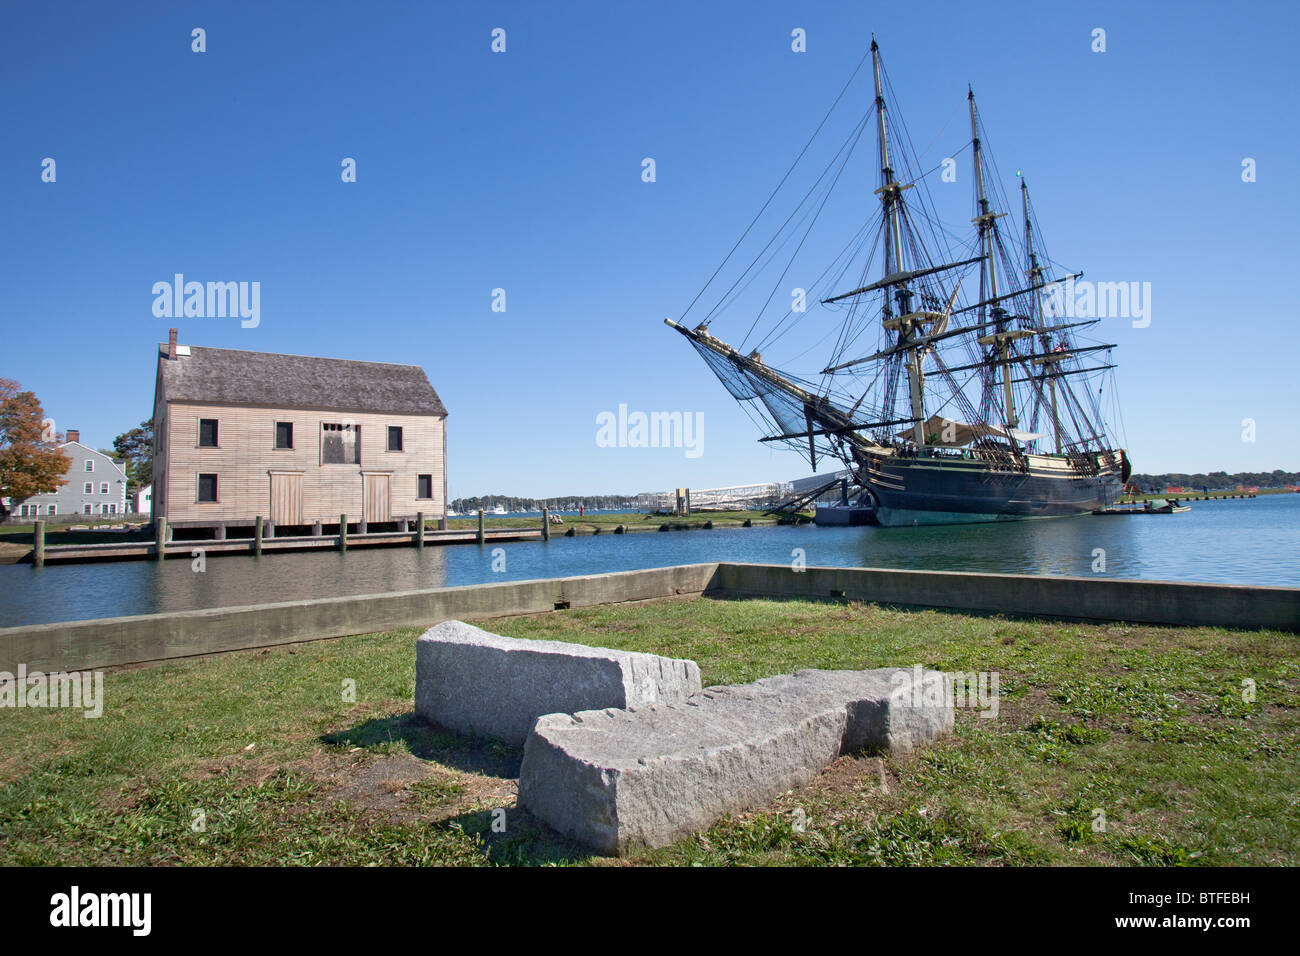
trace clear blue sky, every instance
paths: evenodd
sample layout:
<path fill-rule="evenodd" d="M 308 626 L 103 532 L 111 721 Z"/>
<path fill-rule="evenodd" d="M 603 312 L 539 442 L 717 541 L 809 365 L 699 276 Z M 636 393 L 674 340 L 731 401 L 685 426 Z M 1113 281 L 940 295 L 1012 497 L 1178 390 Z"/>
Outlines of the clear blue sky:
<path fill-rule="evenodd" d="M 1152 326 L 1111 321 L 1102 335 L 1117 343 L 1127 442 L 1138 471 L 1300 469 L 1295 276 L 1300 199 L 1295 5 L 1202 3 L 978 4 L 753 3 L 107 3 L 96 2 L 7 5 L 0 18 L 0 306 L 5 332 L 0 373 L 34 390 L 60 428 L 79 427 L 85 442 L 101 446 L 151 413 L 155 345 L 178 323 L 183 343 L 421 364 L 448 407 L 451 495 L 630 492 L 790 478 L 808 472 L 795 453 L 769 448 L 688 345 L 661 322 L 682 312 L 752 216 L 876 34 L 917 149 L 959 150 L 967 136 L 955 114 L 973 83 L 1002 173 L 1025 168 L 1054 258 L 1096 278 L 1152 282 Z M 151 286 L 178 271 L 193 279 L 261 282 L 261 326 L 244 330 L 236 319 L 155 319 Z M 688 459 L 681 449 L 597 448 L 595 416 L 618 407 L 704 413 L 703 455 Z M 358 182 L 340 182 L 342 158 L 356 158 Z M 874 180 L 861 183 L 862 216 L 872 214 Z M 749 323 L 735 318 L 713 330 L 740 338 Z M 191 52 L 191 28 L 206 29 L 207 53 Z M 1107 52 L 1090 52 L 1092 28 L 1107 30 Z M 1241 182 L 1242 158 L 1257 160 L 1258 182 Z M 642 158 L 657 160 L 657 183 L 641 182 Z M 790 51 L 793 28 L 807 30 L 807 53 Z M 43 158 L 57 160 L 57 183 L 41 182 Z M 506 29 L 507 53 L 489 50 L 495 27 Z M 1241 441 L 1241 419 L 1256 420 L 1257 442 Z M 505 288 L 507 312 L 491 311 L 491 291 Z"/>

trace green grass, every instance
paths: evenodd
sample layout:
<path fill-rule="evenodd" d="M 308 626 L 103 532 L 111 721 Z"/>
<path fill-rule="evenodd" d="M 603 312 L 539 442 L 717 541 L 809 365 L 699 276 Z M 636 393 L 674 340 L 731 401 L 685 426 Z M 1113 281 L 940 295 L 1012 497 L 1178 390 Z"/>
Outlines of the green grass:
<path fill-rule="evenodd" d="M 86 525 L 92 528 L 101 527 L 106 530 L 67 530 L 67 525 L 45 526 L 45 540 L 47 545 L 87 544 L 153 540 L 153 533 L 142 528 L 133 531 L 113 530 L 124 528 L 121 519 L 114 523 L 97 521 L 91 516 L 87 516 Z M 34 541 L 34 524 L 11 525 L 0 528 L 0 543 L 20 544 L 30 548 Z M 136 525 L 144 520 L 138 516 L 129 516 Z"/>
<path fill-rule="evenodd" d="M 1001 695 L 996 719 L 961 711 L 952 736 L 904 758 L 842 757 L 807 788 L 784 795 L 770 808 L 729 818 L 694 838 L 628 858 L 631 864 L 940 864 L 1295 865 L 1300 862 L 1300 770 L 1294 741 L 1300 733 L 1300 674 L 1294 634 L 1061 623 L 829 603 L 682 599 L 509 618 L 486 623 L 497 632 L 689 657 L 699 662 L 706 683 L 742 682 L 803 667 L 854 668 L 921 664 L 950 671 L 998 671 Z M 414 629 L 108 673 L 103 718 L 56 710 L 2 710 L 7 745 L 0 759 L 0 839 L 9 862 L 51 864 L 496 864 L 605 863 L 560 840 L 515 808 L 514 785 L 520 754 L 503 745 L 439 732 L 413 717 Z M 1255 681 L 1256 700 L 1241 699 L 1245 679 Z M 343 699 L 344 680 L 355 681 L 355 702 Z"/>

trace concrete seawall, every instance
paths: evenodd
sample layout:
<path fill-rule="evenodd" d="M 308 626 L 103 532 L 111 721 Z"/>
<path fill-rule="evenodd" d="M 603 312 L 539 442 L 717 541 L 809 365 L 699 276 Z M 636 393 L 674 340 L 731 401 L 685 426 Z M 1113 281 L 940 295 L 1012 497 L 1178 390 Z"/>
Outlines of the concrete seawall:
<path fill-rule="evenodd" d="M 447 619 L 478 619 L 687 595 L 743 596 L 848 600 L 1015 615 L 1154 624 L 1300 631 L 1300 589 L 1114 579 L 846 568 L 810 568 L 797 572 L 785 565 L 706 563 L 638 571 L 333 598 L 6 628 L 0 630 L 0 671 L 15 672 L 20 662 L 32 670 L 74 670 L 102 668 L 411 627 L 426 628 Z"/>
<path fill-rule="evenodd" d="M 750 596 L 802 598 L 836 598 L 880 603 L 1099 621 L 1300 631 L 1300 588 L 1151 581 L 1147 580 L 858 568 L 808 568 L 798 573 L 786 565 L 720 564 L 711 591 Z"/>
<path fill-rule="evenodd" d="M 150 662 L 212 653 L 413 627 L 426 628 L 447 619 L 486 618 L 555 610 L 559 606 L 579 607 L 703 593 L 715 574 L 716 563 L 627 572 L 286 602 L 250 606 L 161 613 L 0 629 L 0 671 L 14 672 L 21 661 L 30 670 L 80 670 Z"/>

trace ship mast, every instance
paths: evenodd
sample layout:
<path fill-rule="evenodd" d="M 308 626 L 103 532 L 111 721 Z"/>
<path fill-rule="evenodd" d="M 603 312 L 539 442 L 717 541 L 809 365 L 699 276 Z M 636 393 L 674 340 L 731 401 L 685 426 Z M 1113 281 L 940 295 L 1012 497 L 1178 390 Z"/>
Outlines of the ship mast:
<path fill-rule="evenodd" d="M 995 346 L 1002 371 L 1007 438 L 1012 447 L 1017 447 L 1010 430 L 1018 425 L 1012 384 L 1010 352 L 1012 340 L 1031 334 L 1028 330 L 1007 330 L 1006 325 L 1007 312 L 1001 305 L 998 289 L 996 262 L 996 220 L 1006 213 L 991 213 L 984 189 L 981 149 L 973 90 L 968 87 L 968 97 L 973 151 L 974 173 L 976 183 L 979 214 L 972 222 L 977 225 L 984 256 L 981 265 L 981 293 L 985 289 L 985 281 L 991 294 L 988 298 L 995 303 L 992 312 L 994 334 L 982 336 L 977 340 L 979 344 Z"/>
<path fill-rule="evenodd" d="M 888 141 L 885 118 L 886 106 L 883 92 L 878 45 L 873 35 L 871 44 L 882 185 L 876 192 L 880 195 L 888 227 L 886 242 L 889 247 L 885 260 L 886 280 L 891 277 L 890 269 L 892 259 L 892 276 L 903 276 L 901 227 L 898 207 L 903 189 L 911 187 L 901 185 L 896 181 L 889 156 Z M 913 427 L 914 442 L 919 450 L 925 446 L 922 358 L 922 351 L 912 343 L 907 355 L 911 417 L 916 421 Z M 912 333 L 921 317 L 913 315 L 911 308 L 911 293 L 904 280 L 892 282 L 899 313 L 895 320 L 887 292 L 886 296 L 883 323 L 887 329 L 898 328 L 900 335 L 899 346 L 914 342 Z"/>
<path fill-rule="evenodd" d="M 1041 328 L 1046 325 L 1043 314 L 1040 278 L 1045 270 L 1038 263 L 1033 244 L 1033 233 L 1029 207 L 1027 182 L 1022 176 L 1021 181 L 1022 202 L 1027 256 L 1027 271 L 1028 285 L 1034 292 L 1035 311 L 1034 319 Z M 1055 355 L 1044 357 L 1044 364 L 1049 364 L 1048 377 L 1055 452 L 1060 455 L 1062 446 L 1058 408 L 1056 382 L 1059 370 L 1057 364 L 1060 359 Z M 1050 341 L 1044 345 L 1050 348 Z M 1045 360 L 1052 359 L 1050 363 Z"/>

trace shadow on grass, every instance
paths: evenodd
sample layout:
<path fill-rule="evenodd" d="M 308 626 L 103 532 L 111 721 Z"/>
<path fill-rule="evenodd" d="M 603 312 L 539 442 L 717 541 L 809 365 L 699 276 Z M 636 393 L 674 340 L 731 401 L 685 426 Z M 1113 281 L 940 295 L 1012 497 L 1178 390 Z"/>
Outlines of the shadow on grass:
<path fill-rule="evenodd" d="M 464 772 L 506 779 L 518 779 L 523 752 L 494 738 L 473 738 L 430 723 L 410 712 L 368 720 L 354 727 L 322 735 L 320 739 L 325 745 L 345 750 L 356 747 L 374 750 L 404 749 L 413 756 Z M 560 865 L 587 861 L 592 854 L 575 843 L 568 841 L 518 807 L 468 811 L 438 822 L 437 826 L 459 831 L 474 839 L 488 862 L 499 865 Z"/>
<path fill-rule="evenodd" d="M 431 760 L 460 771 L 507 779 L 518 779 L 523 750 L 505 744 L 494 738 L 474 738 L 434 725 L 410 712 L 403 714 L 368 720 L 354 727 L 321 735 L 320 739 L 325 745 L 341 748 L 359 747 L 369 749 L 390 746 L 403 747 L 420 760 Z"/>
<path fill-rule="evenodd" d="M 590 851 L 564 838 L 520 808 L 513 807 L 500 810 L 471 811 L 447 820 L 445 825 L 478 839 L 480 850 L 491 864 L 506 866 L 536 866 L 581 864 L 593 858 Z"/>

